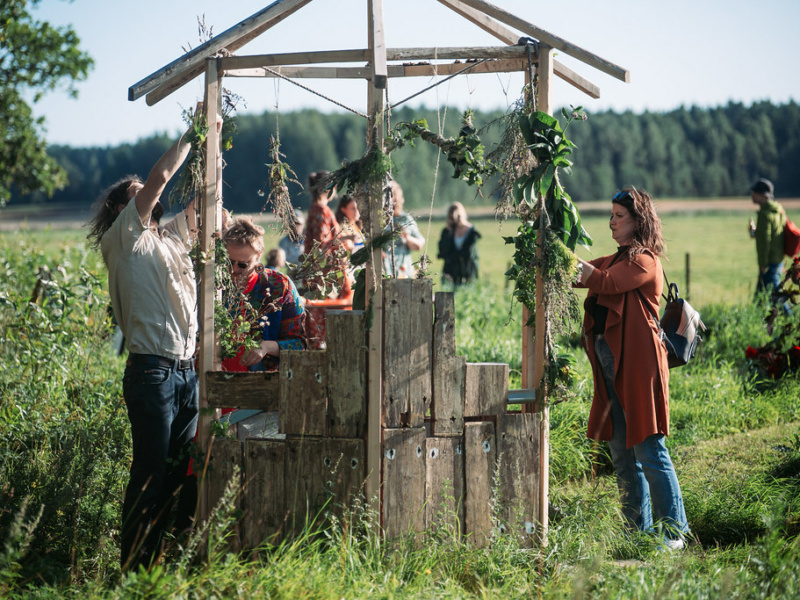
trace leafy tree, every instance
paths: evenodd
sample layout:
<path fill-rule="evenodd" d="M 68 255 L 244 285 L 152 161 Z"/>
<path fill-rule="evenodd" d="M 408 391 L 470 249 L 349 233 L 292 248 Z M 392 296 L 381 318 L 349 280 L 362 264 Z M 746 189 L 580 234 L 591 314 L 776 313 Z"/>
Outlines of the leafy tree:
<path fill-rule="evenodd" d="M 75 82 L 85 79 L 94 61 L 78 47 L 80 40 L 71 27 L 54 27 L 47 22 L 37 21 L 29 10 L 39 4 L 40 0 L 3 0 L 0 4 L 0 139 L 0 206 L 5 205 L 11 195 L 10 190 L 13 185 L 22 195 L 41 190 L 49 196 L 66 185 L 66 171 L 47 153 L 43 125 L 43 117 L 35 118 L 28 97 L 35 103 L 48 91 L 64 85 L 73 97 L 77 96 Z"/>

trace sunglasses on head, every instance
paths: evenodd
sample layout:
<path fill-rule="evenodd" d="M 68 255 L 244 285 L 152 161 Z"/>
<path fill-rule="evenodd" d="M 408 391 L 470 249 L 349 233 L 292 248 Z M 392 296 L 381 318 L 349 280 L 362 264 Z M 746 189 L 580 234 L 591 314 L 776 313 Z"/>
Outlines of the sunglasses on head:
<path fill-rule="evenodd" d="M 629 192 L 627 191 L 622 191 L 617 193 L 612 197 L 612 201 L 620 201 L 630 196 Z"/>

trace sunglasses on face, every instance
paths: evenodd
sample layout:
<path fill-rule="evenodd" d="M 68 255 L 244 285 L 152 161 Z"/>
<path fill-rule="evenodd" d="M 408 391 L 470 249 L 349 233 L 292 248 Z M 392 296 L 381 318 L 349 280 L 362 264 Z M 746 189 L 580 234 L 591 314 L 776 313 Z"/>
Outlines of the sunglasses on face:
<path fill-rule="evenodd" d="M 229 261 L 232 267 L 237 265 L 239 269 L 245 270 L 249 268 L 250 268 L 251 264 L 249 262 L 235 261 L 231 260 Z"/>

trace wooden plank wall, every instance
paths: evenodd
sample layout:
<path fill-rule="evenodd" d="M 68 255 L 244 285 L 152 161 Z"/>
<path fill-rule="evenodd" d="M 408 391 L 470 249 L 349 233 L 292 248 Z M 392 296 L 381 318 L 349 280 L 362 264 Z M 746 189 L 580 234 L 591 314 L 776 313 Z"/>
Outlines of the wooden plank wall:
<path fill-rule="evenodd" d="M 539 414 L 507 413 L 508 364 L 468 363 L 456 354 L 454 294 L 433 292 L 430 280 L 385 280 L 384 285 L 384 400 L 381 481 L 381 522 L 387 539 L 432 529 L 480 547 L 505 530 L 529 545 L 535 539 L 538 496 Z M 212 498 L 218 498 L 236 463 L 243 469 L 243 492 L 240 505 L 244 510 L 243 531 L 236 531 L 235 542 L 251 549 L 299 533 L 310 521 L 318 526 L 334 518 L 343 518 L 358 498 L 363 499 L 365 476 L 367 316 L 363 311 L 328 311 L 327 316 L 327 351 L 282 351 L 280 374 L 209 374 L 209 398 L 213 406 L 280 407 L 279 428 L 286 440 L 247 439 L 243 451 L 239 441 L 225 440 L 216 443 L 209 463 L 213 473 Z"/>

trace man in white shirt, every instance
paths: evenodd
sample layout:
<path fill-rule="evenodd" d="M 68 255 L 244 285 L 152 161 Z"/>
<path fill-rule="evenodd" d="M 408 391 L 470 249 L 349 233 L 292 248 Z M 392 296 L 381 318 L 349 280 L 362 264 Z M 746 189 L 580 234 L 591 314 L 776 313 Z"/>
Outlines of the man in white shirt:
<path fill-rule="evenodd" d="M 123 392 L 131 425 L 133 456 L 123 507 L 121 537 L 121 562 L 123 570 L 147 566 L 158 556 L 160 542 L 173 497 L 186 478 L 190 447 L 196 431 L 198 414 L 198 392 L 194 361 L 197 327 L 195 278 L 190 253 L 196 234 L 196 215 L 193 202 L 162 229 L 158 224 L 163 211 L 158 199 L 187 156 L 191 146 L 182 137 L 155 164 L 144 183 L 137 177 L 129 177 L 113 185 L 101 198 L 88 237 L 101 251 L 109 273 L 109 291 L 115 317 L 126 339 L 129 353 L 123 380 Z"/>

